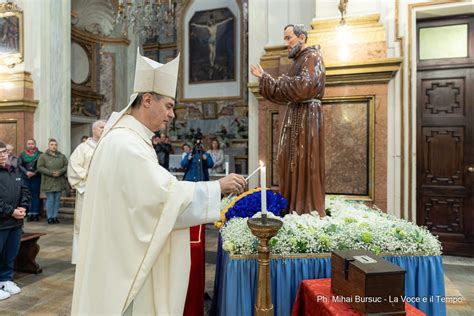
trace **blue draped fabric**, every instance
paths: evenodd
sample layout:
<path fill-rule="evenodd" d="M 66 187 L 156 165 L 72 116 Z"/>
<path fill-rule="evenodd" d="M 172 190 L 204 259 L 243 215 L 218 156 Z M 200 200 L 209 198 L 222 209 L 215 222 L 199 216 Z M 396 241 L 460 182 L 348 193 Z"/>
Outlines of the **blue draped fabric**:
<path fill-rule="evenodd" d="M 214 291 L 213 307 L 210 315 L 223 315 L 228 316 L 253 315 L 255 302 L 258 271 L 257 259 L 231 259 L 228 253 L 219 248 Z M 405 295 L 409 298 L 425 298 L 426 302 L 409 302 L 427 315 L 446 316 L 446 305 L 438 299 L 445 296 L 444 275 L 441 257 L 437 256 L 403 256 L 401 257 L 383 257 L 387 260 L 402 267 L 406 270 L 405 283 Z M 331 274 L 331 258 L 289 258 L 285 259 L 271 259 L 271 276 L 272 300 L 274 307 L 274 315 L 289 316 L 301 281 L 307 279 L 329 278 Z"/>
<path fill-rule="evenodd" d="M 405 279 L 405 296 L 409 299 L 414 299 L 419 298 L 422 302 L 409 302 L 414 306 L 421 310 L 427 315 L 431 315 L 442 316 L 446 315 L 446 304 L 439 299 L 446 297 L 445 296 L 444 273 L 441 256 L 411 256 L 391 257 L 383 257 L 388 261 L 398 265 L 406 270 Z"/>

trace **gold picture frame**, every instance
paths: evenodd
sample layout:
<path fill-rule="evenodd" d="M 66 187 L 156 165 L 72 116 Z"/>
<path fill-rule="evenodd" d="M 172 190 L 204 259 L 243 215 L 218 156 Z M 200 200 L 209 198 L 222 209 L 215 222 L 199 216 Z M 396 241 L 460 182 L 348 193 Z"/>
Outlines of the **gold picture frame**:
<path fill-rule="evenodd" d="M 189 84 L 185 82 L 185 68 L 184 64 L 188 62 L 188 58 L 185 58 L 184 52 L 188 42 L 184 40 L 189 35 L 189 26 L 185 18 L 192 4 L 197 1 L 191 0 L 182 0 L 181 13 L 178 18 L 177 26 L 179 24 L 177 42 L 177 47 L 181 54 L 180 80 L 178 82 L 178 97 L 179 102 L 187 103 L 209 101 L 225 101 L 246 102 L 245 90 L 247 85 L 246 76 L 247 62 L 244 53 L 236 53 L 235 60 L 235 71 L 236 83 L 239 87 L 239 91 L 238 95 L 213 96 L 196 96 L 188 95 L 185 90 L 189 89 Z M 235 47 L 238 47 L 237 43 L 239 43 L 241 52 L 246 51 L 249 44 L 245 41 L 246 27 L 243 16 L 244 12 L 244 0 L 234 0 L 240 13 L 240 17 L 238 20 L 234 15 L 235 21 L 234 28 L 235 36 L 233 40 L 235 41 Z M 218 9 L 218 5 L 214 8 L 210 8 L 204 3 L 204 8 L 195 8 L 195 12 Z M 219 89 L 221 82 L 214 82 L 215 89 Z M 240 67 L 236 66 L 240 63 Z"/>
<path fill-rule="evenodd" d="M 322 99 L 323 112 L 325 107 L 330 106 L 336 106 L 355 105 L 362 108 L 364 115 L 360 117 L 363 118 L 365 127 L 364 140 L 364 151 L 366 164 L 363 170 L 365 180 L 363 184 L 364 186 L 364 192 L 330 192 L 326 191 L 326 196 L 338 196 L 346 199 L 373 202 L 375 199 L 375 96 L 371 95 L 362 95 L 360 96 L 342 96 L 326 97 Z M 267 171 L 270 175 L 267 179 L 267 185 L 277 190 L 278 184 L 278 175 L 276 171 L 277 151 L 281 127 L 275 128 L 275 124 L 281 124 L 279 115 L 281 110 L 274 109 L 266 110 L 266 127 L 268 125 L 266 137 L 266 147 Z M 325 142 L 326 152 L 328 149 L 329 135 L 325 132 Z M 324 117 L 324 126 L 329 125 Z M 343 166 L 339 165 L 339 170 L 344 170 Z M 326 177 L 326 189 L 328 189 L 328 183 Z M 349 170 L 353 173 L 357 171 L 353 169 Z M 326 172 L 329 166 L 326 162 Z M 345 164 L 346 167 L 353 164 Z M 335 144 L 341 143 L 339 142 L 332 142 Z M 351 136 L 347 135 L 348 139 Z"/>
<path fill-rule="evenodd" d="M 218 115 L 217 110 L 218 106 L 216 102 L 205 102 L 203 103 L 202 104 L 202 109 L 203 119 L 216 119 Z"/>
<path fill-rule="evenodd" d="M 13 68 L 24 61 L 24 49 L 23 18 L 23 11 L 15 4 L 11 2 L 0 3 L 0 64 Z"/>
<path fill-rule="evenodd" d="M 365 122 L 365 127 L 366 131 L 365 136 L 365 153 L 366 165 L 364 169 L 365 177 L 366 179 L 364 187 L 365 192 L 356 194 L 347 192 L 342 192 L 334 193 L 328 192 L 328 184 L 326 180 L 326 196 L 338 196 L 346 199 L 373 202 L 375 199 L 375 95 L 363 95 L 359 96 L 344 96 L 324 97 L 322 101 L 323 109 L 328 106 L 332 105 L 343 106 L 353 105 L 362 106 L 366 115 L 362 118 Z M 325 130 L 326 135 L 325 136 L 326 148 L 329 142 L 328 135 Z M 326 163 L 326 174 L 328 171 L 328 166 Z M 340 163 L 338 168 L 342 170 L 342 166 Z M 353 166 L 351 172 L 356 173 Z M 347 120 L 346 114 L 346 112 L 343 118 Z M 325 124 L 328 124 L 325 119 Z M 348 137 L 354 137 L 352 136 L 348 135 Z"/>

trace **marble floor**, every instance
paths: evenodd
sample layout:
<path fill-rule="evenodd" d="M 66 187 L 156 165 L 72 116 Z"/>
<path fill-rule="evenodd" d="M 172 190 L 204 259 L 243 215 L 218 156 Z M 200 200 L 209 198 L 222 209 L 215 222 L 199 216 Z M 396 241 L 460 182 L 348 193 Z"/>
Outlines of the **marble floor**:
<path fill-rule="evenodd" d="M 0 302 L 0 315 L 69 315 L 71 302 L 74 277 L 74 266 L 70 264 L 72 232 L 72 221 L 65 219 L 61 224 L 53 225 L 48 225 L 44 222 L 25 223 L 25 231 L 32 232 L 43 232 L 47 234 L 40 239 L 41 251 L 36 259 L 43 269 L 43 273 L 36 275 L 20 273 L 15 274 L 15 280 L 22 288 L 22 293 Z M 474 315 L 474 258 L 444 257 L 446 296 L 463 296 L 462 302 L 455 304 L 447 304 L 448 315 Z M 217 231 L 209 224 L 206 229 L 206 292 L 212 297 L 217 243 Z"/>

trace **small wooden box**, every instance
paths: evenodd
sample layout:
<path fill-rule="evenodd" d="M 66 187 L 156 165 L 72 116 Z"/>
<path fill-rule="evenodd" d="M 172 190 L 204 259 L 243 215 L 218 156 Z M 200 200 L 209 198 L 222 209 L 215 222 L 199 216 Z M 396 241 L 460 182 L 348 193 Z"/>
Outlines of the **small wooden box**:
<path fill-rule="evenodd" d="M 368 251 L 362 250 L 352 250 L 350 251 L 333 251 L 331 257 L 331 271 L 332 275 L 331 286 L 332 290 L 339 299 L 349 303 L 355 309 L 360 313 L 364 315 L 405 315 L 405 307 L 402 297 L 404 296 L 405 276 L 405 270 L 379 257 Z"/>

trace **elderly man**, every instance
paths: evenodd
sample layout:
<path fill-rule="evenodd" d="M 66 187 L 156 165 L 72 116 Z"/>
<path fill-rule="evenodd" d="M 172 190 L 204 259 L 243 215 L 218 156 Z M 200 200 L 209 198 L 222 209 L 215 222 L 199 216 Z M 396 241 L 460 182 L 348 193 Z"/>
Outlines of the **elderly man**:
<path fill-rule="evenodd" d="M 218 181 L 202 182 L 180 182 L 158 163 L 151 141 L 154 132 L 164 128 L 173 119 L 179 57 L 164 65 L 142 56 L 138 53 L 137 57 L 134 88 L 129 105 L 119 113 L 112 113 L 93 156 L 87 179 L 87 189 L 85 194 L 81 226 L 79 255 L 76 270 L 72 308 L 72 315 L 182 315 L 189 278 L 190 264 L 189 227 L 214 221 L 219 218 L 221 193 L 242 192 L 245 185 L 244 177 L 232 174 Z"/>
<path fill-rule="evenodd" d="M 76 264 L 79 244 L 79 235 L 83 201 L 86 185 L 86 175 L 94 151 L 102 133 L 106 122 L 105 120 L 98 120 L 92 124 L 92 137 L 89 137 L 86 141 L 79 144 L 71 155 L 67 170 L 68 180 L 72 188 L 76 189 L 76 196 L 74 218 L 74 229 L 72 251 L 72 264 Z"/>
<path fill-rule="evenodd" d="M 9 164 L 15 167 L 15 169 L 18 165 L 18 158 L 14 153 L 14 146 L 10 144 L 6 144 L 7 151 L 8 155 L 8 160 L 7 164 Z"/>
<path fill-rule="evenodd" d="M 251 65 L 251 73 L 259 79 L 259 91 L 262 96 L 272 102 L 282 104 L 287 104 L 287 110 L 282 126 L 278 151 L 277 155 L 280 193 L 288 199 L 288 212 L 295 212 L 302 214 L 317 211 L 320 216 L 325 216 L 324 199 L 325 201 L 324 134 L 321 101 L 324 95 L 325 81 L 325 69 L 319 46 L 306 47 L 307 33 L 303 25 L 297 25 L 289 24 L 284 29 L 284 39 L 288 49 L 288 57 L 294 60 L 288 74 L 275 78 L 264 71 L 260 65 Z"/>

